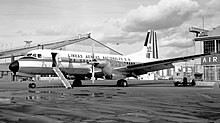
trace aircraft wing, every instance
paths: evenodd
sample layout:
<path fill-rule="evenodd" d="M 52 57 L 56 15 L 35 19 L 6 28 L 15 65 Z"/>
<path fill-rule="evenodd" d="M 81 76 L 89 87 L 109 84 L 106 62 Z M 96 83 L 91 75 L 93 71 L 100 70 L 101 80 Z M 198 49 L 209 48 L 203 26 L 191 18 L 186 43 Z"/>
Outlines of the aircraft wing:
<path fill-rule="evenodd" d="M 182 62 L 190 60 L 193 60 L 197 58 L 205 56 L 212 55 L 211 53 L 208 54 L 201 54 L 188 56 L 182 57 L 170 58 L 168 59 L 158 60 L 150 62 L 143 63 L 131 65 L 128 66 L 115 68 L 115 70 L 116 70 L 123 73 L 123 74 L 138 75 L 147 74 L 145 73 L 157 71 L 159 70 L 172 68 L 174 67 L 173 64 L 174 63 Z"/>
<path fill-rule="evenodd" d="M 0 59 L 9 58 L 13 56 L 13 57 L 24 56 L 26 54 L 18 53 L 14 53 L 12 54 L 3 54 L 5 55 L 0 54 Z"/>

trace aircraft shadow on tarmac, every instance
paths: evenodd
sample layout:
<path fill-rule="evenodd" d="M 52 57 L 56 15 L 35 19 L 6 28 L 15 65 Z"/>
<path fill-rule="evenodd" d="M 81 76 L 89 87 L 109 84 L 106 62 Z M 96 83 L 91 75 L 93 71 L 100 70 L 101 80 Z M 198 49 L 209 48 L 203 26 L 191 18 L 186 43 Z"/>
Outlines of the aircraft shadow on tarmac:
<path fill-rule="evenodd" d="M 169 83 L 170 84 L 166 83 L 160 82 L 153 83 L 153 82 L 151 83 L 141 83 L 129 84 L 128 87 L 173 87 L 173 85 Z M 106 85 L 102 84 L 96 84 L 90 85 L 92 84 L 86 85 L 87 84 L 79 86 L 77 86 L 73 88 L 88 87 L 118 87 L 118 86 L 114 84 L 115 85 L 105 84 Z M 37 86 L 37 88 L 64 88 L 64 86 Z"/>

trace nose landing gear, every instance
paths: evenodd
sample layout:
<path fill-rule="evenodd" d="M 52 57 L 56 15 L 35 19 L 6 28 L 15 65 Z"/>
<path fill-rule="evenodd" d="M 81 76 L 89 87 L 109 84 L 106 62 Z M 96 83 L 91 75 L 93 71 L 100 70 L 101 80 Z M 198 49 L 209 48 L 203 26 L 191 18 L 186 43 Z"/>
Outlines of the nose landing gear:
<path fill-rule="evenodd" d="M 36 84 L 34 83 L 30 83 L 29 86 L 29 88 L 36 88 Z"/>

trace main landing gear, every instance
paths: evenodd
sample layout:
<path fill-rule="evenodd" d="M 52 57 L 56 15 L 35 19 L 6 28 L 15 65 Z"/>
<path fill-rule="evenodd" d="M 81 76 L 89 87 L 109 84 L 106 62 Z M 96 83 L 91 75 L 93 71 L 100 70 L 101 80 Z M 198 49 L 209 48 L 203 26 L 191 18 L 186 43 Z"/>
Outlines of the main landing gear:
<path fill-rule="evenodd" d="M 127 81 L 123 79 L 121 79 L 117 81 L 117 86 L 120 87 L 127 87 L 128 85 Z"/>
<path fill-rule="evenodd" d="M 71 85 L 72 89 L 74 87 L 78 87 L 82 86 L 82 81 L 80 79 L 76 79 L 76 81 L 75 79 Z M 34 88 L 32 89 L 36 88 L 36 84 L 35 83 L 31 83 L 27 86 L 30 88 Z"/>
<path fill-rule="evenodd" d="M 128 85 L 127 81 L 123 79 L 121 79 L 117 81 L 117 86 L 120 87 L 127 87 Z M 82 81 L 79 79 L 76 79 L 76 81 L 75 79 L 71 85 L 73 89 L 73 87 L 78 87 L 82 86 Z"/>
<path fill-rule="evenodd" d="M 73 87 L 71 88 L 75 87 L 78 87 L 82 86 L 82 81 L 79 79 L 75 79 L 77 80 L 74 80 L 71 86 Z"/>
<path fill-rule="evenodd" d="M 120 87 L 127 87 L 128 85 L 127 81 L 123 79 L 121 79 L 117 81 L 117 86 Z M 75 79 L 71 85 L 73 89 L 73 87 L 78 87 L 82 86 L 82 81 L 79 79 L 76 79 L 76 81 Z M 36 84 L 35 83 L 31 83 L 27 86 L 30 88 L 34 88 L 32 89 L 36 88 Z"/>

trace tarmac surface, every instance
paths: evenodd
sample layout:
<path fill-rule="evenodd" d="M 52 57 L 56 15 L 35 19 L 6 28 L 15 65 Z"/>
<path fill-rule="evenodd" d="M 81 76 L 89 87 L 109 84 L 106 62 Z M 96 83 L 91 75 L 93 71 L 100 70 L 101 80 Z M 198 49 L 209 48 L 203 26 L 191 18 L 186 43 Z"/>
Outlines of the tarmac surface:
<path fill-rule="evenodd" d="M 96 81 L 94 85 L 89 81 L 84 81 L 83 87 L 76 87 L 72 89 L 66 89 L 63 87 L 51 87 L 39 86 L 35 89 L 31 89 L 27 88 L 28 82 L 0 82 L 0 123 L 27 123 L 31 122 L 50 123 L 67 123 L 71 122 L 94 123 L 134 123 L 138 122 L 149 123 L 171 123 L 175 122 L 210 123 L 220 123 L 220 89 L 214 89 L 211 87 L 201 87 L 197 86 L 193 87 L 174 87 L 172 81 L 160 80 L 162 81 L 146 81 L 128 80 L 129 87 L 115 87 L 115 81 Z"/>

